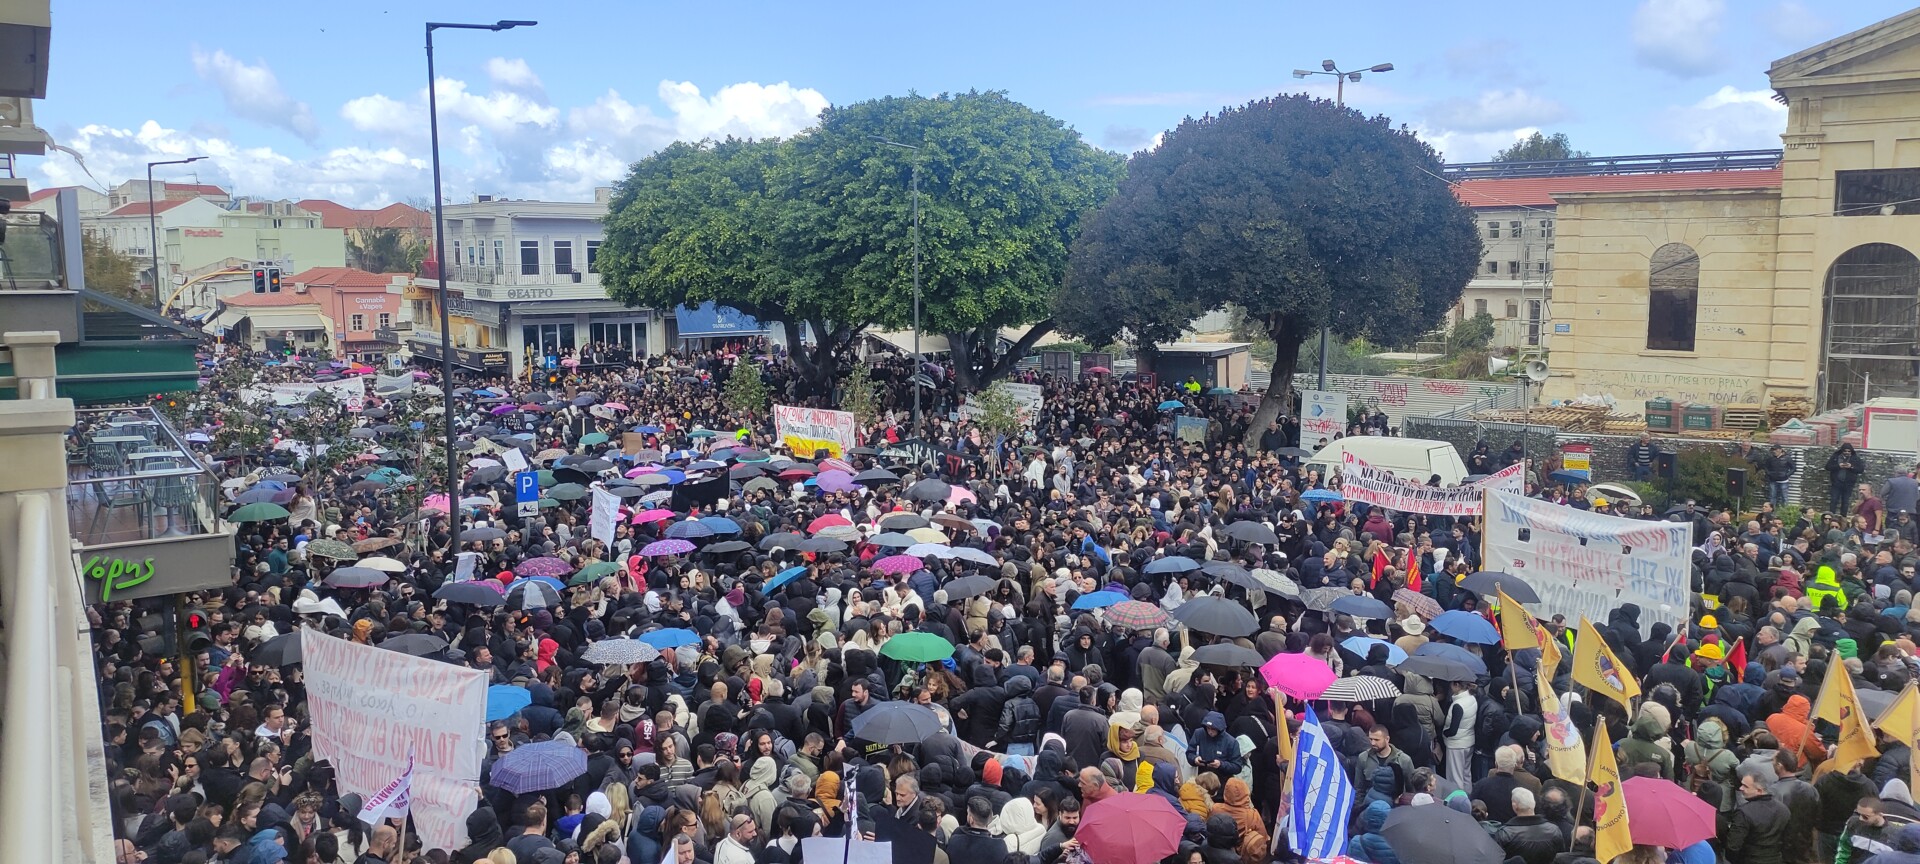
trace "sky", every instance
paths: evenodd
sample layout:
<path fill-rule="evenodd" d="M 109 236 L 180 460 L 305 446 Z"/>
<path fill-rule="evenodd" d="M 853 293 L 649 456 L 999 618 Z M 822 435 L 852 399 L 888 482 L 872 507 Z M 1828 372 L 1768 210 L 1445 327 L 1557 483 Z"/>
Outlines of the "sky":
<path fill-rule="evenodd" d="M 328 198 L 357 207 L 432 200 L 423 22 L 538 18 L 538 26 L 504 31 L 438 31 L 435 45 L 445 200 L 458 203 L 478 194 L 550 200 L 591 200 L 593 187 L 616 183 L 630 164 L 674 140 L 795 135 L 825 107 L 892 95 L 994 89 L 1065 122 L 1096 146 L 1130 154 L 1182 120 L 1284 91 L 1333 96 L 1332 78 L 1291 76 L 1331 58 L 1348 70 L 1392 62 L 1395 68 L 1346 85 L 1347 105 L 1408 125 L 1453 162 L 1481 161 L 1530 131 L 1565 132 L 1578 149 L 1609 155 L 1778 147 L 1786 109 L 1770 98 L 1765 69 L 1775 60 L 1907 10 L 1893 0 L 1601 0 L 1555 3 L 1068 2 L 929 4 L 847 2 L 706 4 L 595 0 L 333 0 L 321 3 L 194 1 L 164 5 L 113 0 L 55 0 L 49 95 L 35 107 L 37 123 L 72 152 L 20 160 L 36 185 L 108 186 L 144 175 L 146 161 L 207 155 L 206 162 L 156 168 L 156 178 L 217 183 L 254 198 Z"/>

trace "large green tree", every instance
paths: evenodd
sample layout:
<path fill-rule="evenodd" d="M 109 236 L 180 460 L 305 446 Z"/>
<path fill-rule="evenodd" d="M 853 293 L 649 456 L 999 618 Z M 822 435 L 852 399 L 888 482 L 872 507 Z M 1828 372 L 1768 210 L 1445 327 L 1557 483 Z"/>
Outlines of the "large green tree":
<path fill-rule="evenodd" d="M 150 291 L 141 290 L 139 274 L 145 262 L 116 251 L 108 241 L 93 232 L 82 232 L 82 254 L 86 286 L 91 290 L 136 303 L 151 305 L 153 301 Z"/>
<path fill-rule="evenodd" d="M 426 245 L 408 230 L 396 227 L 360 228 L 358 236 L 349 236 L 347 244 L 347 259 L 350 266 L 372 273 L 415 273 L 426 254 Z"/>
<path fill-rule="evenodd" d="M 1529 137 L 1518 141 L 1494 155 L 1492 162 L 1552 161 L 1588 157 L 1588 152 L 1573 149 L 1566 133 L 1555 133 L 1549 136 L 1535 130 Z"/>
<path fill-rule="evenodd" d="M 1440 159 L 1430 147 L 1384 117 L 1367 117 L 1324 100 L 1298 95 L 1274 97 L 1183 123 L 1167 134 L 1159 148 L 1134 157 L 1116 196 L 1093 217 L 1076 245 L 1061 299 L 1067 307 L 1096 295 L 1119 324 L 1138 334 L 1172 333 L 1199 312 L 1235 303 L 1268 332 L 1277 350 L 1272 380 L 1249 430 L 1254 441 L 1285 405 L 1301 344 L 1327 324 L 1338 338 L 1361 337 L 1383 345 L 1405 345 L 1433 327 L 1456 301 L 1478 265 L 1481 246 L 1471 213 L 1439 177 Z M 1107 334 L 1086 326 L 1081 334 L 1096 340 Z"/>

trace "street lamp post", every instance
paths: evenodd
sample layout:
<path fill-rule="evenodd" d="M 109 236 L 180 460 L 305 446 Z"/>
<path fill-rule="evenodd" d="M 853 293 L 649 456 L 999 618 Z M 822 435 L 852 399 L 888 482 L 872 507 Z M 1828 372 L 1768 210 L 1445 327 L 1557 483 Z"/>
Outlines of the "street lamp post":
<path fill-rule="evenodd" d="M 1304 79 L 1312 75 L 1328 75 L 1336 78 L 1336 106 L 1344 108 L 1344 83 L 1360 81 L 1364 72 L 1382 73 L 1394 71 L 1393 63 L 1376 64 L 1364 70 L 1354 71 L 1340 71 L 1332 59 L 1323 60 L 1321 70 L 1294 69 L 1292 74 L 1297 79 Z M 1317 383 L 1317 389 L 1324 392 L 1327 388 L 1327 373 L 1330 323 L 1323 327 L 1320 336 Z"/>
<path fill-rule="evenodd" d="M 921 272 L 919 170 L 918 147 L 874 136 L 874 140 L 886 145 L 911 151 L 916 155 L 911 167 L 911 194 L 913 266 L 913 335 L 914 369 L 909 381 L 913 394 L 912 420 L 914 436 L 919 438 L 922 428 L 922 416 L 920 386 L 915 379 L 921 372 Z"/>
<path fill-rule="evenodd" d="M 476 24 L 429 22 L 425 24 L 425 44 L 429 82 L 430 149 L 432 162 L 436 272 L 439 284 L 439 310 L 445 461 L 450 529 L 450 551 L 457 556 L 460 548 L 461 523 L 458 506 L 457 455 L 453 448 L 455 437 L 455 417 L 452 343 L 450 330 L 448 272 L 445 244 L 440 152 L 438 143 L 436 81 L 434 65 L 433 34 L 436 29 L 454 29 L 499 31 L 538 24 L 527 20 L 501 20 L 491 24 Z"/>
<path fill-rule="evenodd" d="M 178 160 L 155 161 L 146 163 L 147 173 L 147 187 L 149 195 L 149 241 L 156 302 L 156 308 L 163 313 L 166 299 L 162 286 L 158 252 L 159 240 L 157 233 L 157 209 L 158 199 L 154 193 L 153 168 L 162 165 L 187 164 L 208 158 L 202 155 Z"/>

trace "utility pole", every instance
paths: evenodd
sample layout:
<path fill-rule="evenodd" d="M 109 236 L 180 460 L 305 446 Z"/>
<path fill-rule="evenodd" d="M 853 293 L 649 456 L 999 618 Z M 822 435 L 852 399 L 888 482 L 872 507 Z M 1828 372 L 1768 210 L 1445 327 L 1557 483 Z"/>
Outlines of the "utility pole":
<path fill-rule="evenodd" d="M 1383 73 L 1393 71 L 1393 63 L 1376 64 L 1362 71 L 1340 71 L 1333 59 L 1323 60 L 1321 70 L 1294 69 L 1292 74 L 1295 79 L 1305 79 L 1312 75 L 1330 75 L 1336 79 L 1336 106 L 1344 108 L 1344 83 L 1350 80 L 1354 82 L 1360 81 L 1364 72 Z M 1330 321 L 1320 333 L 1317 382 L 1317 389 L 1324 392 L 1327 388 L 1327 368 L 1329 356 Z"/>

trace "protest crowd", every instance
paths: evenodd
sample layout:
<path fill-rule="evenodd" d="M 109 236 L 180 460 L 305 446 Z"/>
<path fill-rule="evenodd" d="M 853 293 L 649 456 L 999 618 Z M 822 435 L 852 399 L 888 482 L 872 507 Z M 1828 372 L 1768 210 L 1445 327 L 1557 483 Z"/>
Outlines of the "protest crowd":
<path fill-rule="evenodd" d="M 1682 538 L 1679 594 L 1661 605 L 1605 599 L 1570 614 L 1559 577 L 1480 560 L 1489 529 L 1478 512 L 1397 512 L 1311 465 L 1291 421 L 1247 436 L 1250 404 L 1111 374 L 1014 376 L 1045 394 L 1022 433 L 986 434 L 940 391 L 927 389 L 923 432 L 910 428 L 912 363 L 877 361 L 878 414 L 838 456 L 792 451 L 769 413 L 730 410 L 723 390 L 735 363 L 758 365 L 777 404 L 810 407 L 780 349 L 746 342 L 522 377 L 414 375 L 420 389 L 455 387 L 459 490 L 432 484 L 437 456 L 379 446 L 411 396 L 374 389 L 336 442 L 298 441 L 298 406 L 259 410 L 253 444 L 222 446 L 241 395 L 230 384 L 343 378 L 328 361 L 209 346 L 207 386 L 181 426 L 219 469 L 237 528 L 231 588 L 188 598 L 207 618 L 208 643 L 183 659 L 155 641 L 150 606 L 120 602 L 92 608 L 119 860 L 152 863 L 775 864 L 874 861 L 951 864 L 1226 864 L 1345 859 L 1380 864 L 1648 862 L 1915 864 L 1920 858 L 1911 748 L 1920 729 L 1915 605 L 1914 478 L 1897 476 L 1830 519 L 1803 508 L 1795 523 L 1684 506 L 1667 515 L 1589 496 L 1528 467 L 1517 445 L 1466 454 L 1476 475 L 1514 466 L 1511 501 L 1572 525 L 1619 515 Z M 1444 511 L 1509 494 L 1425 492 Z M 452 732 L 400 740 L 371 730 L 441 722 Z M 524 516 L 514 479 L 523 462 L 540 488 Z M 1208 418 L 1204 436 L 1177 436 L 1175 417 Z M 1356 436 L 1389 432 L 1377 412 L 1348 428 Z M 443 418 L 418 414 L 425 443 Z M 324 443 L 354 458 L 320 460 Z"/>

